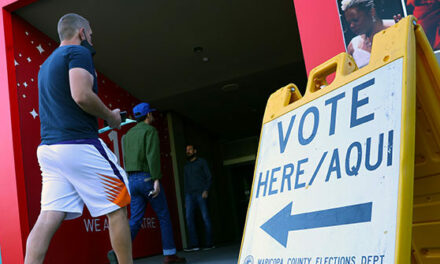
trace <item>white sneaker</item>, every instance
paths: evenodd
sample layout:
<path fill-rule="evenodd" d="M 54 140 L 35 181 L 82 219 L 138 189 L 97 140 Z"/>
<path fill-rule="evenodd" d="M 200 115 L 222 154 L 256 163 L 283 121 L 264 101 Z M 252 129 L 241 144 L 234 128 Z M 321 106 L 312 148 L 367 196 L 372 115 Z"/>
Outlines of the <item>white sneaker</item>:
<path fill-rule="evenodd" d="M 184 251 L 187 252 L 191 252 L 198 251 L 201 249 L 198 247 L 194 247 L 190 248 L 185 248 Z"/>

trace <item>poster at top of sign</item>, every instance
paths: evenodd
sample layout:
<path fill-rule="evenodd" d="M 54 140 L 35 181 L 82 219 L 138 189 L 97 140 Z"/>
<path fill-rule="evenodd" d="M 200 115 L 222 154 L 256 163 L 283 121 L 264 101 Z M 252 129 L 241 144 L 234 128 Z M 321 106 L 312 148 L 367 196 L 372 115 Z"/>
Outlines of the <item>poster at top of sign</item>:
<path fill-rule="evenodd" d="M 405 10 L 402 5 L 402 0 L 375 0 L 336 0 L 337 4 L 347 53 L 353 56 L 356 63 L 359 68 L 363 67 L 369 63 L 374 35 L 380 31 L 394 25 L 399 18 L 404 16 Z"/>
<path fill-rule="evenodd" d="M 414 15 L 424 30 L 431 45 L 435 51 L 440 52 L 440 0 L 430 0 L 426 1 L 422 0 L 335 0 L 338 8 L 341 25 L 347 53 L 353 56 L 356 63 L 359 68 L 363 67 L 369 63 L 374 35 L 382 30 L 386 29 L 393 25 L 403 17 L 407 15 Z"/>
<path fill-rule="evenodd" d="M 403 59 L 399 59 L 295 109 L 263 125 L 259 151 L 239 263 L 330 264 L 377 264 L 394 263 L 395 255 L 397 215 L 402 99 L 402 71 Z"/>

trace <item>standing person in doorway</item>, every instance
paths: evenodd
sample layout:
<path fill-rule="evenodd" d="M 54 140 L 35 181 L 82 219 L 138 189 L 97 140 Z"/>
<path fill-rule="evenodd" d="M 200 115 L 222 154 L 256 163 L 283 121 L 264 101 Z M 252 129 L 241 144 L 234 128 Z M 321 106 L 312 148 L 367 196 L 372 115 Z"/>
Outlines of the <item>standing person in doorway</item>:
<path fill-rule="evenodd" d="M 131 202 L 127 186 L 128 181 L 124 171 L 118 165 L 116 157 L 98 137 L 98 126 L 97 117 L 106 120 L 111 128 L 120 128 L 121 118 L 119 109 L 109 110 L 97 96 L 97 79 L 92 57 L 95 52 L 92 45 L 92 32 L 89 22 L 84 18 L 76 14 L 66 14 L 58 21 L 58 32 L 61 44 L 47 59 L 40 68 L 38 79 L 39 101 L 39 110 L 41 126 L 41 143 L 37 150 L 38 161 L 42 172 L 42 185 L 41 212 L 27 240 L 25 262 L 27 264 L 43 263 L 47 251 L 52 237 L 63 221 L 76 218 L 82 215 L 83 207 L 86 203 L 92 217 L 107 215 L 109 222 L 109 231 L 111 243 L 121 264 L 132 264 L 132 251 L 126 207 Z"/>
<path fill-rule="evenodd" d="M 185 258 L 177 257 L 170 215 L 165 194 L 161 186 L 160 179 L 162 178 L 160 162 L 160 157 L 159 138 L 157 130 L 151 125 L 154 121 L 153 110 L 148 103 L 140 103 L 133 108 L 133 113 L 138 125 L 130 129 L 123 138 L 123 142 L 125 169 L 128 173 L 129 177 L 129 186 L 132 197 L 131 204 L 131 214 L 130 221 L 131 237 L 133 241 L 140 228 L 145 212 L 147 204 L 150 203 L 158 217 L 160 225 L 164 259 L 164 263 L 182 263 L 186 262 Z"/>
<path fill-rule="evenodd" d="M 194 215 L 196 207 L 199 207 L 205 225 L 206 237 L 206 246 L 202 249 L 206 250 L 214 248 L 212 237 L 212 228 L 207 205 L 208 192 L 211 184 L 212 178 L 207 162 L 204 159 L 197 156 L 197 150 L 195 146 L 191 144 L 186 146 L 186 154 L 188 161 L 184 168 L 184 181 L 185 195 L 186 217 L 187 224 L 189 235 L 189 247 L 184 250 L 188 252 L 200 250 L 196 229 Z"/>

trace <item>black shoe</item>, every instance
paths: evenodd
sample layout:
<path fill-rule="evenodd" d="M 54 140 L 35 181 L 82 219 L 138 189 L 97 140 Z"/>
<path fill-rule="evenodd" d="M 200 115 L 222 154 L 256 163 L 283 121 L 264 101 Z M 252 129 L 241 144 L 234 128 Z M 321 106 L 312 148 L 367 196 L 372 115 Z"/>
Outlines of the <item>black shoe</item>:
<path fill-rule="evenodd" d="M 202 248 L 202 250 L 206 251 L 207 250 L 213 249 L 216 247 L 213 245 L 209 246 L 207 246 Z"/>
<path fill-rule="evenodd" d="M 198 251 L 201 249 L 198 247 L 192 247 L 188 248 L 185 248 L 184 251 L 187 252 L 193 252 Z"/>
<path fill-rule="evenodd" d="M 118 264 L 117 258 L 115 253 L 114 250 L 110 250 L 107 254 L 107 257 L 110 262 L 110 264 Z"/>

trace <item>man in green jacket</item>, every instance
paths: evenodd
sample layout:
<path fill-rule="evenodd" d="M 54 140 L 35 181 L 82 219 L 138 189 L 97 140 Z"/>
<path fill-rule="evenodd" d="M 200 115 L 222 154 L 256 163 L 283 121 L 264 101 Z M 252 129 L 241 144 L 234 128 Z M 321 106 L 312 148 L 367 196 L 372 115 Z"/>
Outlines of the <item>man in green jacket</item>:
<path fill-rule="evenodd" d="M 163 252 L 165 258 L 163 263 L 179 263 L 186 262 L 185 258 L 181 258 L 176 255 L 176 249 L 174 241 L 171 220 L 164 191 L 161 188 L 160 180 L 162 176 L 160 168 L 160 157 L 159 138 L 157 130 L 150 124 L 154 121 L 153 112 L 156 109 L 151 109 L 148 103 L 140 103 L 133 108 L 134 116 L 138 124 L 130 129 L 123 138 L 123 142 L 125 169 L 129 176 L 129 185 L 131 196 L 131 215 L 130 220 L 131 238 L 134 239 L 140 228 L 145 211 L 147 203 L 151 203 L 152 207 L 159 219 L 162 240 Z"/>

